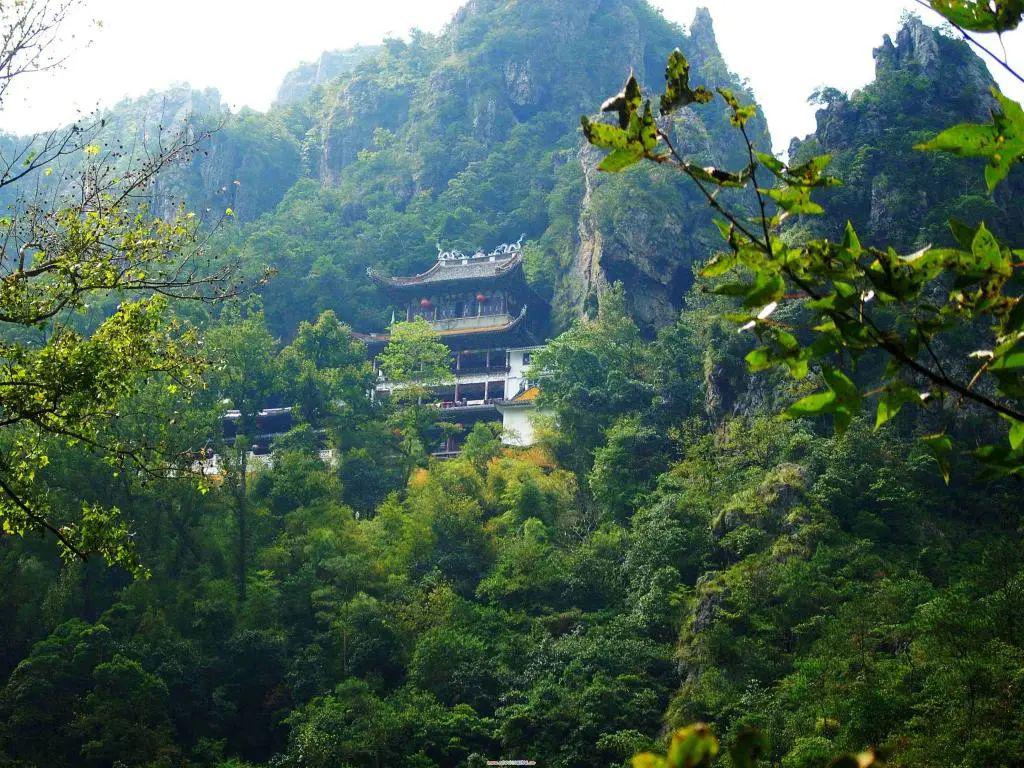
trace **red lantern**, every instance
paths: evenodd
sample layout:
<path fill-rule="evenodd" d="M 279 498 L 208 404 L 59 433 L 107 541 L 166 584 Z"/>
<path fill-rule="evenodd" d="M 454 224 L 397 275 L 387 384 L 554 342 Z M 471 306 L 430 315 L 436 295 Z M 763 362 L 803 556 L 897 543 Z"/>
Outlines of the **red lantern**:
<path fill-rule="evenodd" d="M 427 298 L 423 298 L 420 302 L 420 306 L 424 309 L 428 309 L 432 306 L 432 302 Z"/>
<path fill-rule="evenodd" d="M 487 297 L 483 294 L 479 293 L 476 295 L 476 299 L 478 303 L 482 303 L 485 302 Z"/>

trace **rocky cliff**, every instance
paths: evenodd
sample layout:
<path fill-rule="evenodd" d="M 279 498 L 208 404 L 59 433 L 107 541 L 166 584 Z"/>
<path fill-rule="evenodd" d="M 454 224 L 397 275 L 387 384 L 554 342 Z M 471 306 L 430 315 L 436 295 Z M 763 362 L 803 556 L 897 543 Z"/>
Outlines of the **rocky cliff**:
<path fill-rule="evenodd" d="M 649 332 L 672 321 L 678 313 L 682 297 L 691 284 L 694 265 L 705 259 L 721 242 L 710 226 L 710 212 L 691 186 L 661 169 L 638 169 L 619 177 L 598 172 L 596 165 L 604 154 L 586 146 L 578 155 L 583 184 L 575 256 L 568 271 L 558 283 L 559 297 L 555 302 L 576 312 L 593 307 L 595 295 L 610 282 L 621 281 L 627 288 L 631 309 L 639 324 Z M 746 164 L 745 154 L 718 103 L 704 108 L 689 108 L 663 124 L 683 153 L 705 165 L 738 169 Z M 753 103 L 754 95 L 738 87 L 735 76 L 730 73 L 719 50 L 710 13 L 704 8 L 699 9 L 688 34 L 677 42 L 691 62 L 696 81 L 708 85 L 726 85 L 738 91 L 742 99 Z M 765 122 L 755 118 L 750 131 L 760 147 L 772 145 Z M 660 78 L 649 83 L 657 88 L 663 82 Z"/>
<path fill-rule="evenodd" d="M 644 0 L 470 0 L 438 35 L 415 33 L 406 41 L 391 39 L 380 45 L 327 53 L 287 75 L 274 106 L 268 113 L 228 113 L 215 93 L 197 93 L 186 87 L 121 104 L 108 115 L 113 140 L 134 139 L 147 125 L 188 123 L 190 130 L 217 128 L 194 161 L 166 175 L 153 195 L 158 209 L 166 212 L 179 199 L 215 220 L 231 207 L 238 225 L 222 238 L 221 248 L 237 248 L 242 258 L 276 267 L 280 276 L 267 287 L 268 315 L 282 333 L 313 312 L 329 307 L 356 325 L 380 324 L 379 299 L 365 283 L 366 265 L 396 272 L 426 268 L 435 256 L 435 243 L 469 250 L 527 237 L 531 280 L 555 308 L 556 330 L 590 308 L 602 286 L 620 279 L 627 287 L 631 309 L 647 333 L 674 319 L 691 279 L 693 263 L 707 257 L 717 237 L 703 204 L 690 188 L 668 174 L 641 169 L 614 178 L 595 171 L 596 156 L 583 150 L 578 120 L 618 89 L 631 69 L 653 90 L 661 87 L 666 56 L 678 45 L 693 59 L 695 79 L 708 86 L 727 85 L 753 100 L 721 59 L 708 11 L 699 12 L 689 32 L 668 22 Z M 740 165 L 740 146 L 719 109 L 687 111 L 671 126 L 685 151 L 707 163 Z M 756 124 L 758 142 L 770 146 L 765 125 Z"/>
<path fill-rule="evenodd" d="M 299 103 L 312 96 L 314 89 L 352 72 L 359 64 L 379 52 L 381 46 L 369 45 L 360 45 L 350 49 L 324 52 L 315 62 L 304 62 L 286 75 L 279 87 L 273 106 L 282 107 Z"/>
<path fill-rule="evenodd" d="M 728 85 L 753 100 L 721 59 L 709 12 L 701 10 L 688 33 L 666 21 L 644 2 L 600 0 L 565 2 L 474 0 L 461 9 L 439 37 L 420 35 L 407 42 L 390 41 L 352 73 L 322 90 L 306 149 L 311 173 L 326 186 L 338 189 L 353 203 L 374 199 L 369 218 L 384 213 L 408 220 L 407 262 L 423 268 L 430 261 L 435 240 L 469 249 L 525 234 L 532 243 L 530 273 L 556 308 L 556 328 L 588 310 L 602 286 L 619 279 L 628 286 L 630 307 L 649 333 L 675 317 L 691 279 L 693 262 L 705 258 L 716 235 L 694 191 L 674 179 L 641 171 L 613 179 L 595 171 L 596 156 L 582 149 L 577 116 L 595 109 L 633 71 L 654 89 L 661 86 L 666 55 L 678 45 L 694 60 L 696 79 L 708 85 Z M 742 165 L 740 146 L 719 109 L 686 112 L 673 127 L 683 148 L 703 162 Z M 754 131 L 761 146 L 770 146 L 766 125 L 758 121 Z M 430 233 L 416 243 L 424 225 Z"/>
<path fill-rule="evenodd" d="M 1019 238 L 1024 232 L 1022 218 L 1011 210 L 1011 199 L 1024 189 L 1018 173 L 991 198 L 985 190 L 979 163 L 915 151 L 913 145 L 958 122 L 987 122 L 993 101 L 989 91 L 995 84 L 985 65 L 964 42 L 951 38 L 911 17 L 893 40 L 887 35 L 874 51 L 876 80 L 848 96 L 833 90 L 822 97 L 823 107 L 817 113 L 817 126 L 813 135 L 792 143 L 790 153 L 795 159 L 822 152 L 833 155 L 832 171 L 844 185 L 821 196 L 828 215 L 802 224 L 814 232 L 836 237 L 847 220 L 852 221 L 866 241 L 905 249 L 948 240 L 947 218 L 954 216 L 967 221 L 986 221 L 1007 236 Z"/>
<path fill-rule="evenodd" d="M 471 0 L 438 35 L 414 33 L 410 38 L 323 56 L 286 76 L 274 110 L 228 114 L 214 92 L 194 92 L 186 87 L 122 104 L 107 116 L 114 135 L 135 136 L 148 125 L 181 123 L 218 129 L 191 163 L 168 174 L 155 195 L 159 208 L 179 199 L 215 218 L 231 207 L 237 223 L 219 241 L 255 266 L 275 266 L 279 275 L 266 289 L 267 316 L 281 334 L 323 309 L 332 309 L 352 324 L 368 329 L 387 321 L 364 270 L 370 265 L 395 273 L 422 270 L 433 261 L 436 243 L 467 250 L 526 237 L 528 274 L 538 292 L 551 302 L 555 332 L 595 306 L 597 293 L 615 280 L 624 283 L 631 312 L 649 335 L 676 317 L 696 265 L 721 244 L 704 201 L 687 182 L 661 168 L 639 167 L 617 175 L 596 172 L 597 154 L 583 145 L 577 121 L 617 90 L 631 69 L 653 91 L 662 85 L 665 56 L 678 45 L 690 59 L 697 83 L 733 87 L 745 101 L 755 100 L 725 64 L 708 11 L 700 10 L 688 30 L 670 23 L 642 0 Z M 1019 175 L 993 198 L 984 193 L 979 169 L 963 161 L 913 151 L 913 144 L 958 121 L 985 119 L 992 77 L 967 46 L 913 20 L 875 51 L 876 81 L 850 95 L 824 90 L 815 133 L 791 146 L 794 157 L 827 151 L 844 185 L 825 194 L 828 216 L 799 223 L 809 231 L 835 235 L 849 218 L 867 241 L 906 247 L 945 239 L 947 217 L 995 221 L 1021 235 L 1021 217 L 1009 215 L 1009 193 L 1020 184 Z M 664 125 L 684 153 L 702 164 L 738 168 L 746 156 L 719 103 L 705 108 L 684 110 Z M 759 119 L 751 125 L 757 144 L 769 148 L 768 127 Z"/>

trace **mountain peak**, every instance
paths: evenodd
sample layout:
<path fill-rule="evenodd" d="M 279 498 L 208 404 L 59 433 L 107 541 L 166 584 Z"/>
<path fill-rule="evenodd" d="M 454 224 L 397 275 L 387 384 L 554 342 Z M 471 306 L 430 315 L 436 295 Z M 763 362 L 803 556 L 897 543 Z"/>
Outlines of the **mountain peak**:
<path fill-rule="evenodd" d="M 690 38 L 695 52 L 705 57 L 721 55 L 716 38 L 712 16 L 708 8 L 701 6 L 696 11 L 695 16 L 690 28 Z"/>
<path fill-rule="evenodd" d="M 315 62 L 304 62 L 287 74 L 280 85 L 273 106 L 285 106 L 299 102 L 308 97 L 316 87 L 350 72 L 364 61 L 377 53 L 382 46 L 376 45 L 358 45 L 350 49 L 327 51 L 323 52 Z"/>
<path fill-rule="evenodd" d="M 884 36 L 882 46 L 873 50 L 873 54 L 876 64 L 876 74 L 880 74 L 887 69 L 902 69 L 913 63 L 925 71 L 933 69 L 939 63 L 939 32 L 929 27 L 917 16 L 909 16 L 897 34 L 895 45 L 889 35 Z"/>

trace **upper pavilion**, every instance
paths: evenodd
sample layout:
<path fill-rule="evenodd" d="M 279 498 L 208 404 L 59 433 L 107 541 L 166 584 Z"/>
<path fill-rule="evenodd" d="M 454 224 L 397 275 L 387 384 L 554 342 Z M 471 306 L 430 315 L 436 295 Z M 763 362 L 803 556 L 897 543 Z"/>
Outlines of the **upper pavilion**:
<path fill-rule="evenodd" d="M 432 396 L 448 420 L 460 423 L 467 429 L 477 420 L 503 420 L 510 443 L 522 445 L 533 442 L 533 430 L 527 411 L 533 408 L 533 398 L 524 396 L 531 387 L 527 377 L 531 355 L 537 344 L 536 326 L 540 313 L 527 314 L 527 299 L 541 303 L 524 279 L 522 238 L 515 243 L 501 245 L 489 252 L 479 251 L 472 255 L 439 249 L 437 260 L 427 271 L 408 277 L 385 276 L 371 268 L 367 274 L 387 294 L 395 310 L 393 319 L 411 321 L 418 317 L 425 319 L 437 333 L 439 338 L 452 352 L 452 380 L 431 388 Z M 359 334 L 374 353 L 389 341 L 388 333 Z M 458 453 L 461 441 L 457 435 L 436 449 L 437 456 Z M 394 386 L 379 373 L 376 394 L 386 396 Z"/>
<path fill-rule="evenodd" d="M 527 299 L 536 297 L 526 282 L 523 272 L 523 253 L 521 241 L 502 245 L 489 252 L 479 251 L 472 255 L 438 249 L 438 260 L 426 271 L 416 275 L 401 277 L 384 276 L 372 268 L 367 270 L 369 277 L 388 295 L 396 309 L 396 319 L 402 315 L 407 322 L 420 316 L 429 322 L 445 344 L 458 354 L 460 348 L 478 347 L 483 344 L 495 347 L 536 343 L 531 326 L 527 321 Z M 387 334 L 366 334 L 361 337 L 372 347 L 387 343 Z"/>

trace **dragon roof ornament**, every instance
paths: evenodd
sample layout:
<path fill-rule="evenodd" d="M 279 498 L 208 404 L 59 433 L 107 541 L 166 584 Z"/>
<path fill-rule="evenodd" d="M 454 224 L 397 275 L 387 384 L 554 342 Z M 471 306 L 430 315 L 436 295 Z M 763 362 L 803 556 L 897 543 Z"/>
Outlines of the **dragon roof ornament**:
<path fill-rule="evenodd" d="M 522 234 L 517 242 L 501 244 L 488 253 L 480 249 L 470 257 L 461 251 L 457 250 L 444 251 L 440 243 L 436 244 L 438 254 L 437 258 L 439 262 L 464 261 L 472 259 L 497 258 L 511 258 L 522 251 L 522 242 L 526 234 Z"/>

